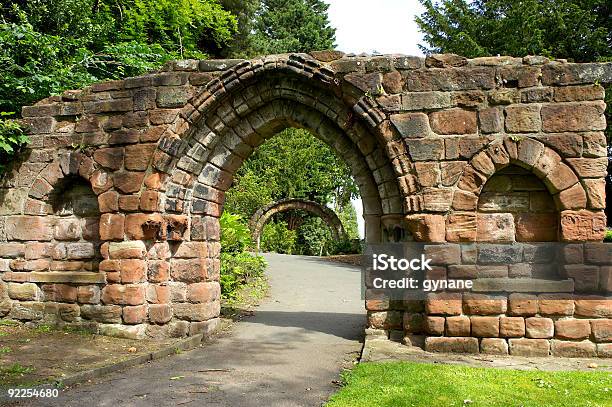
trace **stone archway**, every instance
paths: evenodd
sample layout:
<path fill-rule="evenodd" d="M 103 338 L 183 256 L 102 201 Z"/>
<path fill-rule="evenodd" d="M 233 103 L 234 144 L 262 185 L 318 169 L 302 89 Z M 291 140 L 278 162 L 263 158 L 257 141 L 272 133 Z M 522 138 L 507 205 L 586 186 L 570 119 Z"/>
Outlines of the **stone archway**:
<path fill-rule="evenodd" d="M 363 199 L 367 243 L 391 241 L 458 242 L 474 240 L 476 206 L 486 180 L 506 165 L 515 164 L 535 173 L 548 187 L 560 212 L 561 240 L 583 245 L 603 239 L 606 151 L 603 83 L 612 83 L 612 64 L 576 64 L 531 57 L 462 58 L 442 56 L 423 58 L 396 55 L 355 57 L 336 52 L 267 56 L 256 60 L 186 61 L 171 62 L 160 71 L 138 77 L 95 84 L 83 90 L 69 91 L 24 108 L 22 112 L 32 143 L 0 183 L 0 317 L 37 322 L 56 314 L 59 307 L 69 308 L 74 322 L 128 337 L 166 337 L 208 333 L 217 326 L 219 311 L 219 221 L 226 192 L 238 167 L 262 143 L 286 127 L 304 127 L 329 145 L 349 165 Z M 52 289 L 32 280 L 37 273 L 50 275 L 55 240 L 51 218 L 42 199 L 53 188 L 48 167 L 69 153 L 80 155 L 78 166 L 69 161 L 70 172 L 88 178 L 98 202 L 100 263 L 89 295 L 73 280 Z M 443 315 L 427 313 L 425 304 L 413 305 L 370 297 L 366 291 L 369 327 L 382 329 L 391 338 L 411 332 L 413 322 L 431 317 L 438 329 L 448 314 L 466 320 L 461 301 L 454 301 L 452 309 L 438 309 Z M 590 269 L 593 294 L 612 291 L 609 266 L 598 260 Z M 609 320 L 610 316 L 575 305 L 577 318 Z M 609 351 L 608 340 L 587 345 L 601 355 Z M 83 278 L 82 270 L 71 270 L 66 278 Z M 48 294 L 58 290 L 68 293 L 65 297 Z M 84 146 L 81 152 L 73 152 L 73 145 Z M 419 315 L 412 321 L 408 309 Z M 496 316 L 507 314 L 502 306 Z"/>
<path fill-rule="evenodd" d="M 261 234 L 265 225 L 275 214 L 293 210 L 301 210 L 312 213 L 324 220 L 329 227 L 336 241 L 346 240 L 347 236 L 343 226 L 340 220 L 335 212 L 329 208 L 317 202 L 302 199 L 292 198 L 287 198 L 267 205 L 261 208 L 253 215 L 249 221 L 249 227 L 252 232 L 252 237 L 256 244 L 256 251 L 260 252 L 260 242 Z"/>

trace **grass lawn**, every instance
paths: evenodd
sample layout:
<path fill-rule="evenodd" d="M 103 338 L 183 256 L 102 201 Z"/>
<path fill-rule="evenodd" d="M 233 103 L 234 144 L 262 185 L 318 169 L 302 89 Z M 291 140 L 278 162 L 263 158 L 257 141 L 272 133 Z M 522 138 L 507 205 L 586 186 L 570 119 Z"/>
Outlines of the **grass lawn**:
<path fill-rule="evenodd" d="M 608 407 L 612 406 L 612 374 L 608 372 L 552 372 L 511 370 L 402 362 L 391 363 L 362 363 L 344 374 L 344 387 L 329 400 L 327 407 L 362 406 L 392 407 L 409 406 L 488 406 L 532 406 L 536 407 L 561 406 L 603 406 Z"/>

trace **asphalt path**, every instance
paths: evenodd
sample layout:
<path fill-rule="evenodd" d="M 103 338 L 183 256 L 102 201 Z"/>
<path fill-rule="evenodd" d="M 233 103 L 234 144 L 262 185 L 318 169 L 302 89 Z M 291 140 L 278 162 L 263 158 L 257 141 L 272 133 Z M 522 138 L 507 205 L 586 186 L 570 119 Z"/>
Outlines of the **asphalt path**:
<path fill-rule="evenodd" d="M 199 348 L 119 372 L 113 373 L 89 383 L 77 386 L 60 393 L 57 399 L 27 403 L 28 405 L 71 406 L 258 406 L 320 406 L 338 389 L 337 384 L 341 370 L 349 366 L 359 355 L 364 330 L 365 314 L 360 292 L 361 277 L 359 268 L 332 263 L 313 257 L 266 254 L 269 265 L 267 272 L 271 286 L 270 295 L 253 313 L 234 325 L 231 330 Z"/>

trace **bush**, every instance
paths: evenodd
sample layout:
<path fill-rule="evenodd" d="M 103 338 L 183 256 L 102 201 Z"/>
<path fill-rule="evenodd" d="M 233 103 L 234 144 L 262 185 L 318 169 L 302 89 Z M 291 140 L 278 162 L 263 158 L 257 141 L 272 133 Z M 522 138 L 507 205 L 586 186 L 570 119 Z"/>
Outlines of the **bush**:
<path fill-rule="evenodd" d="M 221 237 L 221 251 L 228 253 L 239 253 L 243 251 L 251 245 L 251 238 L 250 231 L 240 215 L 237 215 L 224 211 L 220 219 Z"/>
<path fill-rule="evenodd" d="M 21 126 L 17 121 L 10 119 L 0 119 L 0 174 L 4 172 L 5 167 L 12 157 L 15 154 L 25 145 L 29 142 L 29 138 L 25 135 Z M 11 115 L 11 113 L 0 112 L 0 117 Z"/>
<path fill-rule="evenodd" d="M 261 238 L 261 250 L 265 252 L 274 252 L 286 254 L 291 254 L 295 252 L 297 237 L 297 232 L 293 230 L 288 230 L 286 222 L 273 222 L 271 221 L 264 226 Z"/>
<path fill-rule="evenodd" d="M 610 230 L 606 230 L 604 238 L 604 241 L 608 242 L 612 242 L 612 229 L 608 229 Z"/>
<path fill-rule="evenodd" d="M 263 257 L 252 255 L 246 252 L 240 253 L 221 253 L 221 260 L 220 281 L 222 298 L 234 298 L 238 289 L 243 285 L 256 278 L 262 277 L 267 264 Z"/>

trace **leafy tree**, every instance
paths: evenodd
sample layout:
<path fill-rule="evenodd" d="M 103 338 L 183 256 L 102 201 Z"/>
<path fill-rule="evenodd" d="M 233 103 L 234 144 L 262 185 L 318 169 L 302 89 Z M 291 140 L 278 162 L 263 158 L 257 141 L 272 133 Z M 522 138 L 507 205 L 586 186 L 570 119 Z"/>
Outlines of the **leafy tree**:
<path fill-rule="evenodd" d="M 335 37 L 335 29 L 331 27 L 327 14 L 329 5 L 321 0 L 262 0 L 261 7 L 255 15 L 253 42 L 253 51 L 258 55 L 291 52 L 306 52 L 316 50 L 330 49 L 334 47 Z"/>
<path fill-rule="evenodd" d="M 235 177 L 234 185 L 227 193 L 226 209 L 249 217 L 263 205 L 285 198 L 299 198 L 312 200 L 324 204 L 331 202 L 339 202 L 341 207 L 358 195 L 357 186 L 352 179 L 349 167 L 331 151 L 327 145 L 303 129 L 287 129 L 260 146 L 242 166 Z"/>
<path fill-rule="evenodd" d="M 120 14 L 120 38 L 130 41 L 159 44 L 167 50 L 178 53 L 181 58 L 187 57 L 204 58 L 207 52 L 215 55 L 219 54 L 221 48 L 229 42 L 236 28 L 236 19 L 215 0 L 124 0 L 119 2 Z"/>
<path fill-rule="evenodd" d="M 419 0 L 425 8 L 425 12 L 415 19 L 429 46 L 420 46 L 426 52 L 451 52 L 470 57 L 487 56 L 496 54 L 521 56 L 535 54 L 558 58 L 567 58 L 580 62 L 593 61 L 611 55 L 612 4 L 607 0 L 446 0 L 435 2 L 431 0 Z"/>
<path fill-rule="evenodd" d="M 431 0 L 419 0 L 426 10 L 416 21 L 424 35 L 426 46 L 420 45 L 421 49 L 427 53 L 437 52 L 454 53 L 470 57 L 489 56 L 497 54 L 523 56 L 528 54 L 543 55 L 553 58 L 562 58 L 579 62 L 612 61 L 612 3 L 608 0 L 446 0 L 435 2 Z M 606 179 L 608 225 L 612 227 L 612 125 L 605 131 L 608 141 L 608 175 Z M 606 117 L 608 123 L 612 123 L 612 84 L 606 87 Z"/>
<path fill-rule="evenodd" d="M 250 58 L 256 56 L 254 49 L 254 42 L 253 33 L 255 29 L 255 17 L 257 12 L 261 6 L 261 0 L 219 0 L 222 7 L 236 17 L 237 23 L 237 30 L 232 39 L 224 48 L 220 50 L 220 56 L 228 58 Z"/>

